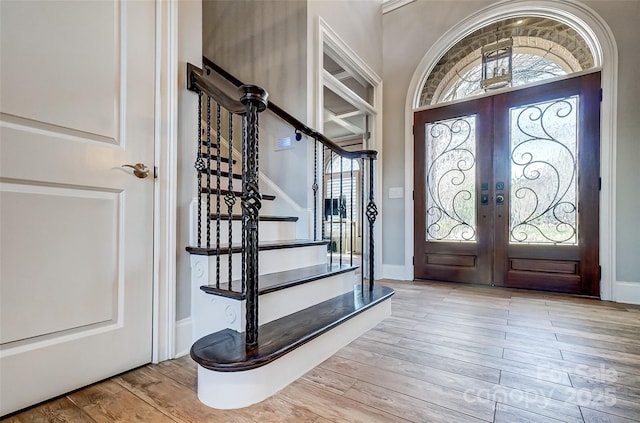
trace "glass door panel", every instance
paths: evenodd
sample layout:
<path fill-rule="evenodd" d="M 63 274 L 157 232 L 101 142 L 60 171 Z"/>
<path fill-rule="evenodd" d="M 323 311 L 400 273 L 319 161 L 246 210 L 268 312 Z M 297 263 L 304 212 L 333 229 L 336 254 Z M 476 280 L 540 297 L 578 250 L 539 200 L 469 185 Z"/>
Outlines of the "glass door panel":
<path fill-rule="evenodd" d="M 490 194 L 488 181 L 492 178 L 490 164 L 492 155 L 490 115 L 491 100 L 483 99 L 416 113 L 414 125 L 416 141 L 415 148 L 415 168 L 414 197 L 416 209 L 415 213 L 415 275 L 419 278 L 460 281 L 489 284 L 491 276 L 490 248 L 492 216 L 489 212 L 488 199 Z"/>
<path fill-rule="evenodd" d="M 510 108 L 510 143 L 511 173 L 509 243 L 515 243 L 576 245 L 578 240 L 577 227 L 578 204 L 577 200 L 578 158 L 578 95 L 570 97 Z"/>
<path fill-rule="evenodd" d="M 427 219 L 426 241 L 476 241 L 476 138 L 476 116 L 472 115 L 426 124 L 425 128 L 426 136 L 426 161 L 427 167 L 426 176 L 427 198 L 426 221 Z"/>

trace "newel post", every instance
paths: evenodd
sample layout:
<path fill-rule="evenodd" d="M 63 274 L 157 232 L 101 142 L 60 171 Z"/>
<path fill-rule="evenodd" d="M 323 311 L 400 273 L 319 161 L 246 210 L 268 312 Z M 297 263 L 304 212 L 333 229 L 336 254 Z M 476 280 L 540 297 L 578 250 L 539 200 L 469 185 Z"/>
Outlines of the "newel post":
<path fill-rule="evenodd" d="M 249 85 L 242 85 L 239 89 L 241 103 L 247 107 L 244 118 L 245 134 L 242 141 L 243 145 L 242 170 L 242 196 L 241 201 L 244 238 L 242 255 L 247 267 L 243 266 L 243 277 L 246 282 L 246 346 L 251 347 L 257 345 L 258 335 L 258 277 L 259 273 L 258 254 L 258 224 L 262 198 L 259 188 L 258 172 L 259 168 L 259 155 L 258 151 L 259 137 L 259 113 L 265 110 L 268 102 L 268 93 L 260 87 Z"/>

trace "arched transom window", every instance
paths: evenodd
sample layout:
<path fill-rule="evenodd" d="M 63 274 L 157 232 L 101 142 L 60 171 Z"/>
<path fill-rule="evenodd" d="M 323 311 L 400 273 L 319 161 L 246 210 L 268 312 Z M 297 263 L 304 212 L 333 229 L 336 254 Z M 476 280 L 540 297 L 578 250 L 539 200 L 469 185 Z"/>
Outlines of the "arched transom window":
<path fill-rule="evenodd" d="M 482 87 L 482 48 L 504 41 L 512 42 L 511 52 L 512 68 L 510 86 L 520 86 L 550 78 L 582 71 L 593 67 L 593 56 L 586 42 L 576 31 L 565 24 L 550 19 L 537 17 L 519 17 L 501 21 L 473 32 L 450 48 L 431 71 L 423 86 L 419 106 L 424 106 L 453 101 L 485 93 L 487 89 Z"/>

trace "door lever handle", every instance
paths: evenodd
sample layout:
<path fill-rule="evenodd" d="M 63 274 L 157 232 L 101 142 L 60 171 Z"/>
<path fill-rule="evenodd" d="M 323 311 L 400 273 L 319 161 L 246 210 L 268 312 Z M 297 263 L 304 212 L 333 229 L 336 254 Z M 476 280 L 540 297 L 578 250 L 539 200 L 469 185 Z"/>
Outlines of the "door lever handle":
<path fill-rule="evenodd" d="M 133 169 L 133 174 L 137 177 L 142 179 L 148 177 L 149 173 L 149 168 L 145 165 L 141 163 L 137 163 L 134 165 L 128 164 L 124 164 L 120 167 L 125 167 Z"/>

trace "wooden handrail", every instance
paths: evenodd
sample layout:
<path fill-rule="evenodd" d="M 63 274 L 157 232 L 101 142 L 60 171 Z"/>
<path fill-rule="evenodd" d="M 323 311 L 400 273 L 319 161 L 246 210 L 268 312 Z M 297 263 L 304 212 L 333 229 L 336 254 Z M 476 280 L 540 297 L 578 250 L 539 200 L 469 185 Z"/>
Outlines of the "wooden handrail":
<path fill-rule="evenodd" d="M 246 110 L 246 106 L 239 101 L 232 98 L 217 87 L 210 81 L 202 75 L 203 70 L 188 62 L 187 67 L 187 89 L 194 91 L 202 91 L 211 97 L 227 110 L 237 114 L 243 114 Z"/>
<path fill-rule="evenodd" d="M 270 100 L 266 107 L 277 116 L 286 122 L 298 131 L 320 142 L 326 147 L 342 157 L 350 159 L 358 159 L 362 158 L 369 159 L 377 159 L 378 152 L 374 150 L 365 150 L 349 151 L 344 149 L 323 134 L 303 123 Z M 245 84 L 213 62 L 205 56 L 203 56 L 203 62 L 205 67 L 216 72 L 232 84 L 239 87 Z"/>

